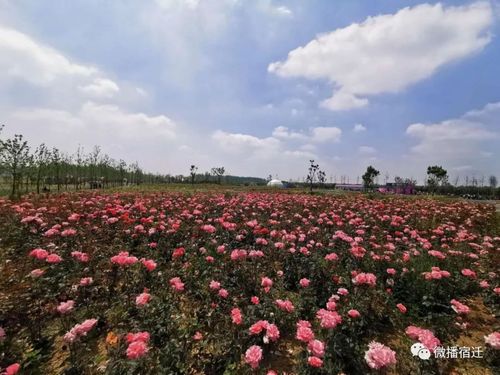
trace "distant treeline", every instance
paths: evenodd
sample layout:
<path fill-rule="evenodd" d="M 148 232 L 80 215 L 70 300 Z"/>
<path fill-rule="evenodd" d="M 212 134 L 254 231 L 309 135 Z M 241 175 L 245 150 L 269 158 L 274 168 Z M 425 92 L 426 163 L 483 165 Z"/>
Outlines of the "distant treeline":
<path fill-rule="evenodd" d="M 17 197 L 24 193 L 33 192 L 41 193 L 52 191 L 90 189 L 103 188 L 142 184 L 185 183 L 195 184 L 210 183 L 253 186 L 264 185 L 273 178 L 270 174 L 267 179 L 225 175 L 225 167 L 213 167 L 210 172 L 198 173 L 198 167 L 192 164 L 188 176 L 150 173 L 144 172 L 137 162 L 128 163 L 121 159 L 117 160 L 102 152 L 99 146 L 95 146 L 88 154 L 80 147 L 72 154 L 62 152 L 56 148 L 49 148 L 44 143 L 33 149 L 21 134 L 7 139 L 0 138 L 0 186 L 4 186 L 3 192 L 13 197 Z M 500 199 L 500 188 L 497 188 L 497 178 L 492 175 L 489 179 L 489 186 L 478 186 L 476 179 L 471 180 L 476 183 L 468 186 L 451 185 L 448 181 L 447 171 L 440 166 L 429 166 L 427 171 L 428 177 L 425 186 L 416 186 L 415 180 L 396 177 L 393 185 L 402 186 L 411 185 L 417 193 L 425 193 L 465 197 L 475 199 Z M 308 177 L 302 182 L 289 182 L 283 181 L 284 187 L 317 189 L 335 189 L 335 183 L 326 183 L 326 175 L 311 159 Z M 380 186 L 375 184 L 373 180 L 380 173 L 370 165 L 363 177 L 363 184 L 365 191 L 375 191 Z"/>
<path fill-rule="evenodd" d="M 121 159 L 117 160 L 102 152 L 100 146 L 96 146 L 89 152 L 85 152 L 81 146 L 73 154 L 65 153 L 54 147 L 50 148 L 43 144 L 35 148 L 31 147 L 21 134 L 10 138 L 0 138 L 0 183 L 3 187 L 3 191 L 13 197 L 17 197 L 24 193 L 33 192 L 41 193 L 52 191 L 91 189 L 143 184 L 182 183 L 221 183 L 241 185 L 265 185 L 267 180 L 260 178 L 224 175 L 225 171 L 224 167 L 212 168 L 211 172 L 199 174 L 195 173 L 190 176 L 148 173 L 143 171 L 138 162 L 128 163 Z M 3 128 L 0 126 L 0 135 Z"/>
<path fill-rule="evenodd" d="M 416 186 L 417 193 L 432 194 L 444 195 L 453 196 L 459 196 L 472 199 L 500 199 L 500 187 L 486 186 L 456 186 L 448 184 L 448 185 L 439 186 L 435 187 L 427 185 L 428 186 Z"/>

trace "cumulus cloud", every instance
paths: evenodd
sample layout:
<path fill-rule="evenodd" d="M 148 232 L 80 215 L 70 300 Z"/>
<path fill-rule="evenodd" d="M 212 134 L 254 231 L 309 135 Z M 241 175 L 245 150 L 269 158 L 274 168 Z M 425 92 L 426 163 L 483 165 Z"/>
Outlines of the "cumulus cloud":
<path fill-rule="evenodd" d="M 88 100 L 107 100 L 112 99 L 123 102 L 141 101 L 145 96 L 145 91 L 138 91 L 136 87 L 128 83 L 118 84 L 94 64 L 77 62 L 60 51 L 22 32 L 8 27 L 0 26 L 0 95 L 6 95 L 10 102 L 17 100 L 23 103 L 28 102 L 34 106 L 75 108 Z"/>
<path fill-rule="evenodd" d="M 294 132 L 283 126 L 279 126 L 274 129 L 272 135 L 277 138 L 281 139 L 302 141 L 314 143 L 337 142 L 339 141 L 342 133 L 341 129 L 337 127 L 314 127 L 309 129 L 309 134 L 305 134 L 301 132 Z"/>
<path fill-rule="evenodd" d="M 490 27 L 493 21 L 493 13 L 491 5 L 487 2 L 478 2 L 468 5 L 446 7 L 439 3 L 434 5 L 426 4 L 401 9 L 397 13 L 369 17 L 361 23 L 354 23 L 346 27 L 318 36 L 306 45 L 290 51 L 285 61 L 271 63 L 267 70 L 282 77 L 303 77 L 309 79 L 326 79 L 334 85 L 335 90 L 331 98 L 325 100 L 320 104 L 326 108 L 336 111 L 362 107 L 368 105 L 368 100 L 365 96 L 389 92 L 394 93 L 431 76 L 441 67 L 451 62 L 462 59 L 482 50 L 491 41 Z"/>
<path fill-rule="evenodd" d="M 287 127 L 283 126 L 277 126 L 273 131 L 272 135 L 277 138 L 284 139 L 307 140 L 308 137 L 305 134 L 289 130 Z"/>
<path fill-rule="evenodd" d="M 366 127 L 361 124 L 355 124 L 353 128 L 353 132 L 357 133 L 362 132 L 366 130 Z"/>
<path fill-rule="evenodd" d="M 360 146 L 358 149 L 359 153 L 363 155 L 372 155 L 376 153 L 377 151 L 374 147 L 368 146 Z"/>
<path fill-rule="evenodd" d="M 330 142 L 339 142 L 342 132 L 340 128 L 334 127 L 316 127 L 312 129 L 312 134 L 311 141 L 319 143 Z"/>
<path fill-rule="evenodd" d="M 232 153 L 250 153 L 254 155 L 266 156 L 280 150 L 281 146 L 281 142 L 277 139 L 272 137 L 261 138 L 247 134 L 235 133 L 230 133 L 218 130 L 212 134 L 212 139 L 216 141 L 219 146 L 225 150 Z"/>
<path fill-rule="evenodd" d="M 45 141 L 51 145 L 53 139 L 66 150 L 65 143 L 69 141 L 68 136 L 75 140 L 88 140 L 92 144 L 114 142 L 118 140 L 129 142 L 147 139 L 154 139 L 171 140 L 175 138 L 176 125 L 174 121 L 163 115 L 155 116 L 149 116 L 140 112 L 135 113 L 125 111 L 114 105 L 105 105 L 87 102 L 75 113 L 63 110 L 40 108 L 23 108 L 12 113 L 9 118 L 16 127 L 29 137 L 35 136 L 39 132 L 51 138 Z"/>
<path fill-rule="evenodd" d="M 488 159 L 495 155 L 499 157 L 498 144 L 500 137 L 500 133 L 498 129 L 498 118 L 500 118 L 500 102 L 488 104 L 482 109 L 470 111 L 458 118 L 450 119 L 435 123 L 417 123 L 409 125 L 406 130 L 406 134 L 418 142 L 411 148 L 412 156 L 423 162 L 446 162 L 455 168 L 465 165 L 479 169 L 483 165 L 489 164 Z"/>
<path fill-rule="evenodd" d="M 122 158 L 128 161 L 137 160 L 149 170 L 155 170 L 169 162 L 160 157 L 166 148 L 171 150 L 177 138 L 178 126 L 173 120 L 163 115 L 152 116 L 139 112 L 130 112 L 113 105 L 104 105 L 91 102 L 87 102 L 74 112 L 66 110 L 43 108 L 20 108 L 5 117 L 7 125 L 5 132 L 8 137 L 12 133 L 22 133 L 33 147 L 43 142 L 50 147 L 58 147 L 61 151 L 72 154 L 80 144 L 87 152 L 95 145 L 101 145 L 104 152 L 108 153 L 115 158 Z M 8 125 L 14 124 L 14 129 Z"/>
<path fill-rule="evenodd" d="M 51 84 L 58 78 L 62 77 L 66 78 L 70 77 L 78 79 L 86 78 L 97 74 L 97 69 L 93 67 L 76 63 L 71 61 L 56 50 L 38 43 L 25 34 L 13 29 L 0 26 L 0 69 L 2 73 L 0 77 L 9 78 L 21 79 L 37 85 L 47 85 Z"/>
<path fill-rule="evenodd" d="M 7 125 L 5 134 L 22 133 L 33 146 L 42 142 L 68 153 L 73 153 L 80 144 L 88 149 L 99 144 L 114 157 L 118 156 L 128 160 L 139 159 L 177 138 L 178 127 L 174 121 L 165 115 L 151 115 L 135 110 L 128 110 L 123 104 L 129 98 L 145 97 L 146 92 L 132 85 L 125 83 L 125 90 L 133 94 L 128 97 L 122 91 L 122 87 L 94 65 L 78 63 L 54 48 L 47 46 L 24 33 L 13 29 L 0 26 L 0 105 L 3 115 L 2 119 Z M 37 99 L 21 104 L 10 96 L 15 91 L 21 99 L 26 94 Z M 149 145 L 147 150 L 137 148 L 137 141 Z"/>
<path fill-rule="evenodd" d="M 80 86 L 79 89 L 84 93 L 90 96 L 97 97 L 108 98 L 112 97 L 119 92 L 119 87 L 116 83 L 109 79 L 101 78 L 96 78 L 93 82 L 89 84 L 84 86 Z"/>
<path fill-rule="evenodd" d="M 212 135 L 212 139 L 215 143 L 217 147 L 228 153 L 233 154 L 245 155 L 249 157 L 261 159 L 271 159 L 282 158 L 286 156 L 301 159 L 314 158 L 316 147 L 312 144 L 303 142 L 325 142 L 325 140 L 338 140 L 338 135 L 337 128 L 311 128 L 311 134 L 307 136 L 301 133 L 292 132 L 286 127 L 281 126 L 274 129 L 271 137 L 259 137 L 247 134 L 237 133 L 231 133 L 220 130 L 215 131 Z M 294 141 L 300 141 L 301 146 L 294 145 Z"/>

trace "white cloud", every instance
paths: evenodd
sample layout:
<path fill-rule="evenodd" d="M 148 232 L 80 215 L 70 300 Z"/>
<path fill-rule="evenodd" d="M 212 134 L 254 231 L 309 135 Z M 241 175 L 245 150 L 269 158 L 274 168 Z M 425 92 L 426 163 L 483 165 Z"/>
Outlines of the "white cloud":
<path fill-rule="evenodd" d="M 353 132 L 356 132 L 357 133 L 366 131 L 366 127 L 361 124 L 355 124 L 353 128 Z"/>
<path fill-rule="evenodd" d="M 144 99 L 144 95 L 134 86 L 126 82 L 119 84 L 107 76 L 108 75 L 93 64 L 85 63 L 77 63 L 57 49 L 45 45 L 40 41 L 26 34 L 11 28 L 0 26 L 0 96 L 4 95 L 12 101 L 12 95 L 18 95 L 17 99 L 28 98 L 30 103 L 33 107 L 64 108 L 73 110 L 87 100 L 108 100 L 113 98 L 115 102 L 126 103 L 136 103 Z"/>
<path fill-rule="evenodd" d="M 306 45 L 292 50 L 285 61 L 271 63 L 267 70 L 283 77 L 302 77 L 310 79 L 326 79 L 334 84 L 335 90 L 332 97 L 322 102 L 322 106 L 332 110 L 344 110 L 361 107 L 368 104 L 368 99 L 360 96 L 373 95 L 388 92 L 397 92 L 432 75 L 442 66 L 469 56 L 482 50 L 492 40 L 489 31 L 493 21 L 492 6 L 487 2 L 477 2 L 469 5 L 446 7 L 439 3 L 434 5 L 426 4 L 404 8 L 396 13 L 369 17 L 362 23 L 354 23 L 346 27 L 318 36 Z"/>
<path fill-rule="evenodd" d="M 496 154 L 498 158 L 498 144 L 500 137 L 498 129 L 498 118 L 500 118 L 500 103 L 490 103 L 480 110 L 470 111 L 458 118 L 445 120 L 441 122 L 428 124 L 418 123 L 409 125 L 406 130 L 406 134 L 416 140 L 417 144 L 411 148 L 413 156 L 424 162 L 431 161 L 446 163 L 456 167 L 467 165 L 478 168 L 485 163 L 484 159 Z"/>
<path fill-rule="evenodd" d="M 170 119 L 165 116 L 149 116 L 143 113 L 129 113 L 113 105 L 100 105 L 92 102 L 88 102 L 83 104 L 79 110 L 74 113 L 68 111 L 43 108 L 23 108 L 12 113 L 8 118 L 16 125 L 16 129 L 23 129 L 25 134 L 29 137 L 39 132 L 44 133 L 50 138 L 46 143 L 52 143 L 50 139 L 58 141 L 58 146 L 65 148 L 64 143 L 68 141 L 67 136 L 71 134 L 71 139 L 82 139 L 92 141 L 96 144 L 105 144 L 110 141 L 122 140 L 127 142 L 143 139 L 156 139 L 171 140 L 175 138 L 176 124 Z"/>
<path fill-rule="evenodd" d="M 254 159 L 258 160 L 252 168 L 257 167 L 262 167 L 262 160 L 267 160 L 265 165 L 288 164 L 290 157 L 299 161 L 304 161 L 313 158 L 318 158 L 314 152 L 316 148 L 314 145 L 306 143 L 297 148 L 293 147 L 289 142 L 300 140 L 301 142 L 310 141 L 314 138 L 314 134 L 308 137 L 298 133 L 291 132 L 285 127 L 278 127 L 273 132 L 273 136 L 260 138 L 252 135 L 239 133 L 231 133 L 218 130 L 212 134 L 212 139 L 215 143 L 217 148 L 232 155 L 243 155 L 245 159 Z M 294 139 L 293 134 L 298 134 L 301 136 Z"/>
<path fill-rule="evenodd" d="M 7 125 L 4 133 L 21 133 L 34 145 L 43 142 L 50 146 L 57 147 L 63 151 L 72 153 L 80 143 L 88 149 L 97 144 L 103 146 L 114 157 L 118 156 L 128 160 L 136 158 L 140 160 L 153 150 L 176 138 L 178 130 L 174 121 L 164 115 L 152 116 L 136 110 L 132 111 L 125 109 L 123 105 L 143 97 L 136 87 L 126 83 L 120 86 L 93 65 L 76 63 L 56 49 L 46 46 L 27 35 L 16 30 L 0 26 L 0 107 L 4 115 L 3 120 Z M 10 94 L 18 92 L 20 97 L 24 95 L 36 98 L 20 105 Z M 147 150 L 137 148 L 137 142 L 148 145 Z M 109 104 L 103 105 L 95 101 L 105 99 Z"/>
<path fill-rule="evenodd" d="M 279 126 L 274 129 L 272 133 L 273 137 L 285 140 L 291 140 L 309 142 L 314 143 L 337 142 L 339 141 L 342 133 L 342 129 L 335 127 L 314 127 L 309 129 L 309 134 L 305 134 L 301 132 L 295 132 L 290 130 L 286 127 L 282 126 Z"/>
<path fill-rule="evenodd" d="M 284 6 L 277 6 L 275 7 L 271 7 L 271 11 L 277 15 L 281 16 L 285 16 L 288 17 L 293 16 L 293 13 L 288 7 Z"/>
<path fill-rule="evenodd" d="M 340 139 L 342 132 L 340 128 L 334 127 L 316 127 L 312 129 L 312 136 L 311 141 L 317 143 L 332 142 L 336 142 L 340 141 Z"/>
<path fill-rule="evenodd" d="M 409 126 L 406 131 L 407 134 L 417 138 L 424 142 L 437 143 L 442 142 L 465 141 L 477 141 L 490 139 L 496 134 L 488 130 L 481 124 L 462 119 L 453 119 L 434 124 L 427 124 L 417 123 Z"/>
<path fill-rule="evenodd" d="M 175 139 L 175 135 L 176 125 L 173 120 L 163 115 L 155 116 L 150 116 L 143 113 L 131 113 L 124 111 L 118 107 L 113 105 L 100 105 L 90 102 L 84 104 L 80 112 L 82 119 L 90 124 L 97 124 L 102 128 L 108 127 L 113 130 L 120 131 L 120 137 L 132 139 L 147 137 L 158 137 L 162 139 Z"/>
<path fill-rule="evenodd" d="M 60 77 L 71 77 L 79 79 L 86 78 L 94 75 L 98 72 L 96 68 L 72 62 L 67 58 L 56 50 L 36 42 L 28 36 L 16 30 L 0 26 L 0 71 L 2 71 L 1 77 L 9 77 L 24 80 L 37 85 L 47 85 L 52 84 L 54 80 Z"/>
<path fill-rule="evenodd" d="M 178 127 L 174 121 L 164 116 L 150 116 L 140 112 L 131 112 L 125 111 L 114 105 L 103 105 L 87 102 L 74 112 L 63 110 L 43 108 L 21 108 L 7 115 L 5 119 L 7 125 L 5 131 L 7 137 L 15 133 L 22 133 L 33 147 L 43 142 L 50 147 L 57 147 L 62 151 L 70 154 L 74 153 L 80 144 L 86 151 L 90 151 L 94 145 L 100 145 L 104 151 L 117 160 L 121 158 L 129 162 L 136 160 L 147 170 L 165 170 L 172 160 L 166 156 L 167 153 L 175 155 L 174 143 L 177 139 Z"/>
<path fill-rule="evenodd" d="M 298 132 L 290 131 L 287 127 L 281 126 L 277 126 L 273 131 L 272 135 L 277 138 L 284 139 L 307 140 L 305 139 L 309 138 L 304 134 Z"/>
<path fill-rule="evenodd" d="M 374 147 L 368 146 L 360 146 L 358 149 L 359 153 L 363 155 L 372 155 L 376 153 L 377 151 Z"/>
<path fill-rule="evenodd" d="M 218 143 L 216 144 L 226 151 L 231 153 L 246 154 L 250 154 L 254 156 L 268 156 L 273 153 L 278 152 L 281 148 L 281 141 L 274 137 L 260 138 L 248 134 L 234 133 L 230 133 L 219 130 L 213 132 L 212 139 Z"/>
<path fill-rule="evenodd" d="M 304 151 L 308 151 L 313 152 L 311 151 L 316 151 L 317 147 L 318 146 L 308 143 L 307 144 L 301 145 L 299 148 Z"/>
<path fill-rule="evenodd" d="M 93 82 L 89 84 L 84 86 L 80 86 L 79 89 L 84 93 L 90 96 L 100 98 L 108 98 L 112 97 L 119 92 L 119 87 L 116 83 L 109 79 L 101 78 L 96 78 Z"/>
<path fill-rule="evenodd" d="M 342 89 L 338 91 L 331 97 L 322 101 L 320 104 L 321 107 L 334 111 L 338 111 L 347 110 L 364 107 L 364 106 L 368 105 L 368 99 L 364 98 L 360 98 L 353 94 Z"/>

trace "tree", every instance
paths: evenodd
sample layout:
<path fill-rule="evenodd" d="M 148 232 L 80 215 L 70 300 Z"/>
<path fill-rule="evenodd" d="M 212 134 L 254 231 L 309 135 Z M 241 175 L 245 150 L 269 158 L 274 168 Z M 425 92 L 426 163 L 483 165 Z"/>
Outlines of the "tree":
<path fill-rule="evenodd" d="M 325 172 L 320 170 L 318 173 L 318 182 L 322 184 L 324 184 L 326 181 L 326 174 Z"/>
<path fill-rule="evenodd" d="M 395 176 L 394 181 L 397 186 L 402 186 L 404 182 L 403 178 L 399 177 L 400 176 Z"/>
<path fill-rule="evenodd" d="M 217 176 L 218 182 L 218 184 L 221 184 L 221 179 L 225 172 L 225 168 L 223 167 L 215 167 L 211 169 L 212 174 L 215 176 Z"/>
<path fill-rule="evenodd" d="M 31 158 L 27 141 L 23 139 L 23 135 L 16 134 L 12 139 L 0 140 L 0 164 L 12 177 L 12 181 L 11 194 L 12 198 L 17 198 L 20 192 L 19 189 L 23 174 L 30 162 Z"/>
<path fill-rule="evenodd" d="M 143 173 L 137 161 L 131 164 L 130 165 L 130 170 L 132 177 L 132 179 L 131 179 L 136 185 L 140 185 L 142 182 Z"/>
<path fill-rule="evenodd" d="M 36 190 L 38 195 L 40 192 L 40 186 L 42 179 L 43 172 L 45 174 L 50 161 L 50 152 L 44 143 L 41 143 L 35 151 L 34 159 L 36 170 Z"/>
<path fill-rule="evenodd" d="M 82 172 L 84 165 L 83 152 L 83 148 L 79 144 L 75 155 L 74 160 L 76 162 L 75 169 L 75 186 L 76 190 L 79 190 L 81 186 L 82 178 Z"/>
<path fill-rule="evenodd" d="M 90 188 L 96 188 L 98 187 L 97 176 L 97 167 L 99 162 L 101 149 L 99 146 L 94 146 L 93 150 L 88 156 L 88 162 L 90 170 Z"/>
<path fill-rule="evenodd" d="M 198 170 L 198 167 L 194 165 L 191 165 L 190 169 L 191 183 L 192 184 L 194 184 L 197 170 Z"/>
<path fill-rule="evenodd" d="M 315 164 L 315 160 L 310 160 L 310 165 L 308 170 L 308 174 L 306 180 L 307 183 L 309 183 L 310 191 L 312 194 L 314 183 L 317 181 L 321 183 L 324 183 L 326 179 L 326 174 L 325 172 L 320 170 L 319 168 L 319 164 Z"/>
<path fill-rule="evenodd" d="M 122 159 L 120 159 L 118 163 L 119 174 L 120 180 L 120 185 L 123 186 L 126 182 L 126 170 L 127 166 L 126 162 Z"/>
<path fill-rule="evenodd" d="M 55 179 L 57 186 L 57 190 L 59 193 L 60 189 L 60 179 L 61 159 L 61 155 L 60 151 L 56 148 L 53 148 L 50 156 L 51 160 L 50 161 L 54 169 L 55 173 Z"/>
<path fill-rule="evenodd" d="M 495 187 L 496 189 L 497 183 L 498 185 L 497 179 L 495 175 L 491 175 L 489 178 L 489 183 L 490 187 L 494 189 Z"/>
<path fill-rule="evenodd" d="M 363 183 L 365 188 L 370 189 L 374 187 L 374 180 L 380 173 L 380 172 L 370 165 L 362 176 Z"/>
<path fill-rule="evenodd" d="M 434 191 L 438 186 L 442 186 L 446 184 L 448 180 L 448 177 L 447 172 L 442 166 L 438 166 L 437 165 L 433 166 L 429 166 L 427 169 L 427 174 L 428 176 L 427 183 L 431 188 Z"/>

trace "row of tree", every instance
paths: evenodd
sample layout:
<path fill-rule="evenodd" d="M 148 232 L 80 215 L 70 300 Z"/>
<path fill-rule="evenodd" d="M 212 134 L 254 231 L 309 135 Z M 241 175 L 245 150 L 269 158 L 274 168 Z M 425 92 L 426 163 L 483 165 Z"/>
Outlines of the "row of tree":
<path fill-rule="evenodd" d="M 145 183 L 217 183 L 221 184 L 223 177 L 228 183 L 265 184 L 265 180 L 256 178 L 252 179 L 233 176 L 225 176 L 225 167 L 213 167 L 211 171 L 199 174 L 197 165 L 191 165 L 188 178 L 180 174 L 176 176 L 146 173 L 140 168 L 137 162 L 128 164 L 122 159 L 116 160 L 101 151 L 100 146 L 95 146 L 90 153 L 85 153 L 82 147 L 78 147 L 74 154 L 65 153 L 56 148 L 48 148 L 44 143 L 32 150 L 22 135 L 16 135 L 6 139 L 0 138 L 0 169 L 1 177 L 9 181 L 11 197 L 18 197 L 22 192 L 36 191 L 37 193 L 72 188 L 76 190 L 87 188 L 93 189 Z M 486 188 L 480 188 L 476 185 L 464 187 L 453 186 L 449 183 L 448 172 L 441 166 L 428 166 L 426 184 L 417 188 L 415 180 L 395 177 L 394 185 L 401 187 L 411 186 L 422 192 L 458 195 L 485 195 Z M 326 174 L 314 160 L 310 160 L 308 174 L 304 181 L 311 191 L 315 185 L 324 186 L 326 181 Z M 375 180 L 381 173 L 370 164 L 362 177 L 364 187 L 368 190 L 375 188 Z M 496 192 L 497 181 L 496 176 L 489 176 L 489 189 Z M 0 136 L 3 129 L 1 125 Z"/>
<path fill-rule="evenodd" d="M 100 147 L 95 146 L 90 153 L 85 153 L 82 147 L 78 147 L 74 154 L 65 153 L 56 148 L 49 148 L 44 143 L 32 149 L 22 135 L 15 135 L 11 138 L 0 138 L 0 171 L 3 180 L 7 180 L 10 186 L 10 193 L 11 197 L 18 197 L 22 192 L 36 191 L 37 193 L 50 191 L 52 188 L 58 191 L 72 187 L 76 190 L 87 188 L 95 188 L 117 186 L 128 184 L 139 184 L 145 181 L 153 182 L 161 180 L 165 176 L 143 173 L 137 162 L 128 164 L 123 160 L 116 160 L 101 151 Z"/>
<path fill-rule="evenodd" d="M 10 138 L 0 137 L 0 180 L 8 184 L 10 196 L 16 198 L 23 193 L 34 191 L 38 193 L 54 190 L 58 191 L 72 189 L 76 190 L 114 187 L 130 185 L 138 185 L 142 183 L 185 183 L 189 182 L 221 183 L 225 173 L 225 167 L 213 167 L 211 171 L 201 174 L 197 173 L 198 167 L 191 165 L 189 179 L 182 175 L 158 174 L 144 172 L 137 162 L 128 164 L 122 159 L 116 160 L 101 151 L 100 146 L 96 146 L 87 154 L 81 146 L 73 154 L 65 153 L 54 147 L 49 149 L 44 143 L 33 149 L 22 136 L 18 134 Z M 235 176 L 227 176 L 228 183 L 266 184 L 264 179 L 243 178 Z M 3 129 L 0 125 L 0 136 Z"/>

